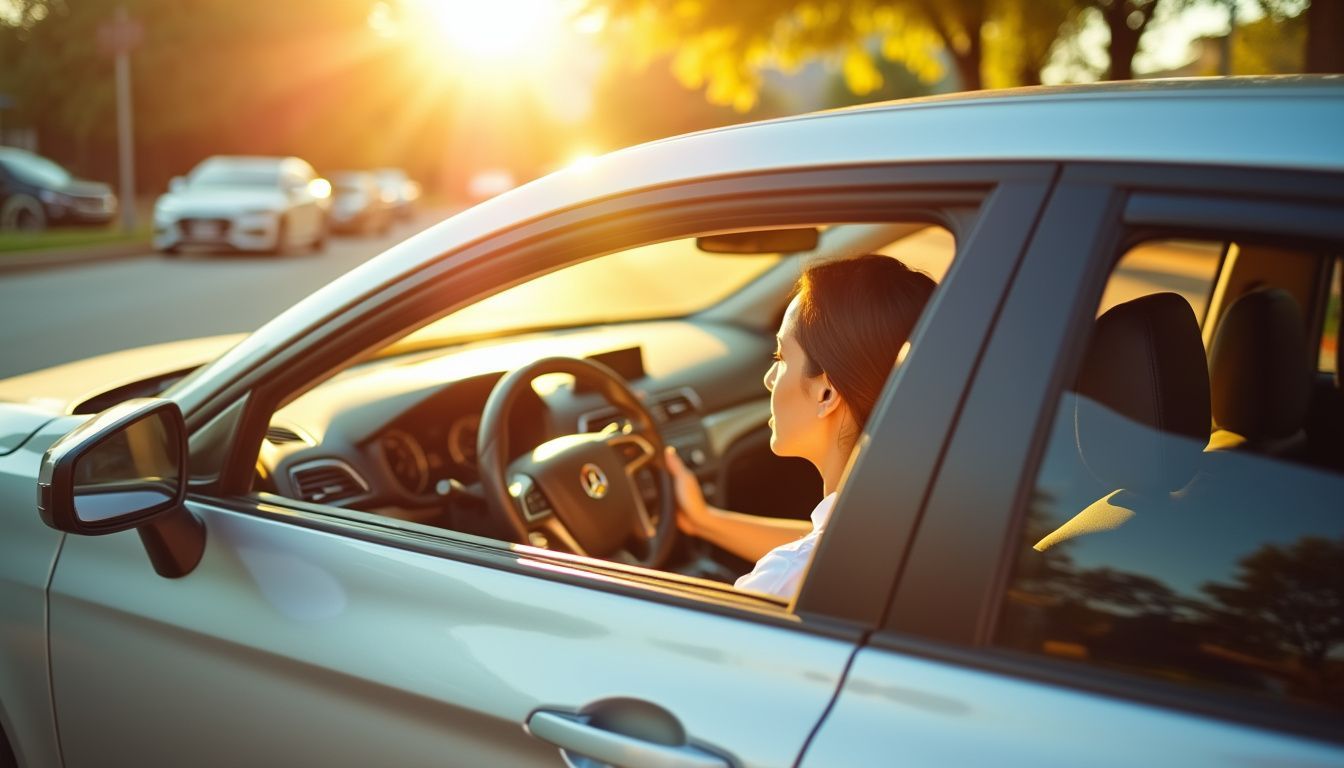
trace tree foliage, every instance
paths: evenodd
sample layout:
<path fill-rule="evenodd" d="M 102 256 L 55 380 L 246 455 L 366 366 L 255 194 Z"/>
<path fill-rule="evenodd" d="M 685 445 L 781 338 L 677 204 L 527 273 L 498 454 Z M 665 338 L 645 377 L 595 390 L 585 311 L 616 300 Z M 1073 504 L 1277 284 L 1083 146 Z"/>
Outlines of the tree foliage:
<path fill-rule="evenodd" d="M 25 124 L 37 132 L 40 150 L 87 176 L 111 180 L 116 174 L 113 60 L 98 46 L 98 31 L 122 5 L 143 30 L 143 40 L 130 56 L 134 130 L 140 187 L 147 190 L 162 189 L 169 177 L 184 172 L 205 156 L 221 153 L 297 154 L 325 168 L 405 163 L 425 174 L 441 162 L 448 99 L 417 103 L 428 75 L 402 52 L 380 43 L 367 27 L 372 0 L 288 0 L 282 3 L 233 0 L 22 0 L 23 22 L 1 23 L 0 91 L 10 94 L 15 106 L 6 112 L 6 124 Z"/>

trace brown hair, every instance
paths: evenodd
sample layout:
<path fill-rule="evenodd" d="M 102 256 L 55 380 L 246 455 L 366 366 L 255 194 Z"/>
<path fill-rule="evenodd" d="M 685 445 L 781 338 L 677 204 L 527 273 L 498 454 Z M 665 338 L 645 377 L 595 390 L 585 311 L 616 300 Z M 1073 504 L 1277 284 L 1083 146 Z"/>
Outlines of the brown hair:
<path fill-rule="evenodd" d="M 803 371 L 811 378 L 824 372 L 855 418 L 857 431 L 863 428 L 903 346 L 936 285 L 928 275 L 912 270 L 894 257 L 867 255 L 852 259 L 826 262 L 807 267 L 794 289 L 800 301 L 795 335 L 808 361 Z"/>

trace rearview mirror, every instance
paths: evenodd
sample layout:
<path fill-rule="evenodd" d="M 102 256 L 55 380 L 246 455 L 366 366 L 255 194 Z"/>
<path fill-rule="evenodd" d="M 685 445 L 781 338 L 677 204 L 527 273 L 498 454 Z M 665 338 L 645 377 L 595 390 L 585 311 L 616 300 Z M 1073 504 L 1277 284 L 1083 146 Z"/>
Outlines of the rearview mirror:
<path fill-rule="evenodd" d="M 185 178 L 181 176 L 176 176 L 169 180 L 169 191 L 175 193 L 179 193 L 185 190 L 187 186 L 187 182 Z"/>
<path fill-rule="evenodd" d="M 701 251 L 723 254 L 768 254 L 813 251 L 819 243 L 819 231 L 816 227 L 798 228 L 749 231 L 702 236 L 696 239 L 696 245 Z"/>

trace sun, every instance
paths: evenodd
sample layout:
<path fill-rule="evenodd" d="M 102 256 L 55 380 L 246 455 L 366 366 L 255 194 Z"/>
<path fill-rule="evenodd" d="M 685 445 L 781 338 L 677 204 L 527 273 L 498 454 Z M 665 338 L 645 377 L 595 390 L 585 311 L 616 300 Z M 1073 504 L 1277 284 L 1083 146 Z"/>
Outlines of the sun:
<path fill-rule="evenodd" d="M 415 0 L 425 25 L 421 32 L 462 56 L 479 61 L 486 61 L 535 56 L 550 43 L 560 21 L 556 3 L 549 0 Z"/>

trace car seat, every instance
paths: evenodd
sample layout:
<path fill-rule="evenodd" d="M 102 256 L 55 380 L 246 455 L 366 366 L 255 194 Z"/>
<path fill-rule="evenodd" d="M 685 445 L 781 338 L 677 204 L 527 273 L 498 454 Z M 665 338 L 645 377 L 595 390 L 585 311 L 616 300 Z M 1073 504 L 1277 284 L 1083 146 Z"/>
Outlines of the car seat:
<path fill-rule="evenodd" d="M 1171 494 L 1185 487 L 1197 473 L 1209 435 L 1210 413 L 1209 377 L 1198 322 L 1187 300 L 1174 293 L 1155 293 L 1115 306 L 1098 318 L 1074 389 L 1074 424 L 1078 454 L 1084 467 L 1106 488 L 1114 489 L 1033 545 L 1041 552 L 1068 539 L 1117 527 L 1133 517 L 1138 509 L 1169 505 Z"/>
<path fill-rule="evenodd" d="M 1209 442 L 1209 450 L 1236 450 L 1288 458 L 1301 457 L 1307 446 L 1305 423 L 1311 401 L 1313 373 L 1309 358 L 1306 330 L 1301 310 L 1291 294 L 1280 288 L 1259 288 L 1240 297 L 1229 306 L 1213 336 L 1209 352 L 1212 415 L 1215 429 Z"/>

